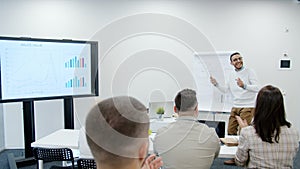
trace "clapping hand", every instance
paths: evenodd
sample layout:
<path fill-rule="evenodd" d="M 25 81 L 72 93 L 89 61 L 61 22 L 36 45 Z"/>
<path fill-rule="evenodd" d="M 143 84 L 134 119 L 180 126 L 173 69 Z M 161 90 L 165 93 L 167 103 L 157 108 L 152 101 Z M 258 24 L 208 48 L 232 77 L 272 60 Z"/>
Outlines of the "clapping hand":
<path fill-rule="evenodd" d="M 235 117 L 237 120 L 239 124 L 239 125 L 241 128 L 249 126 L 248 125 L 248 124 L 246 119 L 242 120 L 240 116 L 235 116 Z"/>
<path fill-rule="evenodd" d="M 145 161 L 144 166 L 143 164 L 142 169 L 158 169 L 163 165 L 162 158 L 160 157 L 158 157 L 154 154 L 152 154 L 146 158 Z"/>

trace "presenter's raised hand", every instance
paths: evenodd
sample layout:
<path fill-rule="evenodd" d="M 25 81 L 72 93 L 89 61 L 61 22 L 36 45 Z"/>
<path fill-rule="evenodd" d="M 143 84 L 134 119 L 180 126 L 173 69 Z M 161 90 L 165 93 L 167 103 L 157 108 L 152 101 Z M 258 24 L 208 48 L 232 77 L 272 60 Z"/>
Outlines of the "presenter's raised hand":
<path fill-rule="evenodd" d="M 216 86 L 218 83 L 215 78 L 214 79 L 211 75 L 210 77 L 210 80 L 213 85 Z"/>

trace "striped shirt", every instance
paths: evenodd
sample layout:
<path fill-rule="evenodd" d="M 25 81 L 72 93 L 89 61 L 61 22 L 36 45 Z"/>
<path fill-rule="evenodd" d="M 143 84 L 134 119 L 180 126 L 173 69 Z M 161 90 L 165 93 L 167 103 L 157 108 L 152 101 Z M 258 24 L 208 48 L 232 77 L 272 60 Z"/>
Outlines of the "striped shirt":
<path fill-rule="evenodd" d="M 265 142 L 257 135 L 254 126 L 249 126 L 242 129 L 240 134 L 239 141 L 238 149 L 236 153 L 235 160 L 236 164 L 240 166 L 245 166 L 249 168 L 267 168 L 278 169 L 293 168 L 293 161 L 295 157 L 299 147 L 299 134 L 297 130 L 292 127 L 288 128 L 287 126 L 282 126 L 279 137 L 279 143 L 275 142 L 271 144 L 272 143 Z"/>

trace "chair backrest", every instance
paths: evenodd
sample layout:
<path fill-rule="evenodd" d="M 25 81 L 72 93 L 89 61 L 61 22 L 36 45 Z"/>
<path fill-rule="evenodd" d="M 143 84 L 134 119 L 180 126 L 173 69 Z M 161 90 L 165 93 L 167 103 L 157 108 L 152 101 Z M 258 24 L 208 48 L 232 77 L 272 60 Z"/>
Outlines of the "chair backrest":
<path fill-rule="evenodd" d="M 73 169 L 75 168 L 74 165 L 74 159 L 72 150 L 68 148 L 47 148 L 35 147 L 33 150 L 33 154 L 35 159 L 37 160 L 50 161 L 71 161 Z"/>
<path fill-rule="evenodd" d="M 97 167 L 96 168 L 96 163 L 94 159 L 86 159 L 80 158 L 82 159 L 77 160 L 77 163 L 78 169 L 96 169 Z"/>

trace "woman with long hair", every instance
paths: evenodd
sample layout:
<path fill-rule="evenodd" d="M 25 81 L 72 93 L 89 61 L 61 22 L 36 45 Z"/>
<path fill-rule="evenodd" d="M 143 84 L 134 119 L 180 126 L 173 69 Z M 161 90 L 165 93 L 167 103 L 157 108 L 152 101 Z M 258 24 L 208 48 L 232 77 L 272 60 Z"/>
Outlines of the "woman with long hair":
<path fill-rule="evenodd" d="M 243 122 L 239 117 L 238 121 L 242 127 L 240 134 L 238 149 L 235 158 L 235 163 L 240 166 L 245 166 L 249 168 L 273 168 L 271 169 L 293 168 L 293 162 L 299 147 L 299 134 L 297 130 L 292 127 L 291 123 L 286 120 L 283 96 L 278 88 L 270 85 L 267 85 L 260 90 L 257 96 L 253 122 L 249 127 L 244 120 Z"/>

